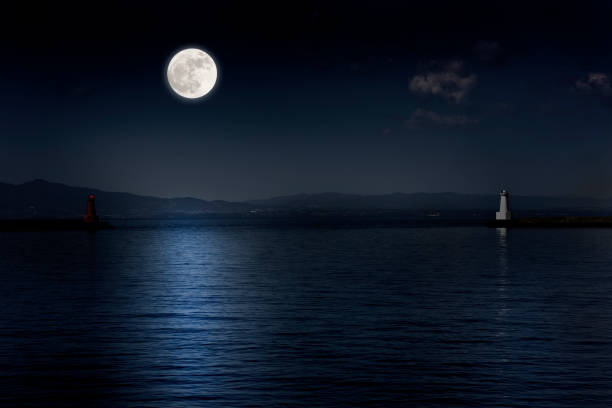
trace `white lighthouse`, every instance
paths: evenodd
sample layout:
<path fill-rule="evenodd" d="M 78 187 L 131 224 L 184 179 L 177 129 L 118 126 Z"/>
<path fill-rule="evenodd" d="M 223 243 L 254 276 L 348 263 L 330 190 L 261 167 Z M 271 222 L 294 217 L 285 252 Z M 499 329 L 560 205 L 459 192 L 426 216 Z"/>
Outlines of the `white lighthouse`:
<path fill-rule="evenodd" d="M 508 198 L 508 193 L 506 190 L 502 190 L 500 194 L 500 208 L 498 212 L 496 212 L 496 220 L 510 220 L 511 218 L 511 212 L 509 211 Z"/>

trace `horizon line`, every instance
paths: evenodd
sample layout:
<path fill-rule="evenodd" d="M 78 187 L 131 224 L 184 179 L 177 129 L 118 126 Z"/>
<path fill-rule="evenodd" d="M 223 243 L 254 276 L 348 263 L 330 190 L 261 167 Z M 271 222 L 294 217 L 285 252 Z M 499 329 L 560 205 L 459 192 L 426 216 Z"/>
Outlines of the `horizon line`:
<path fill-rule="evenodd" d="M 510 197 L 554 198 L 562 198 L 608 200 L 612 199 L 612 196 L 593 196 L 570 194 L 548 195 L 520 194 L 514 194 L 509 188 L 500 188 L 497 192 L 485 193 L 447 191 L 429 192 L 424 191 L 408 192 L 403 192 L 399 191 L 384 193 L 364 193 L 329 191 L 325 191 L 313 193 L 307 193 L 303 192 L 282 194 L 271 196 L 264 198 L 253 198 L 237 200 L 219 199 L 209 199 L 192 196 L 173 196 L 153 195 L 141 193 L 136 193 L 128 191 L 114 191 L 93 187 L 67 184 L 63 182 L 51 181 L 41 178 L 36 178 L 20 183 L 16 183 L 0 182 L 0 184 L 4 184 L 14 186 L 21 186 L 38 182 L 43 182 L 49 184 L 56 184 L 71 188 L 78 188 L 112 194 L 126 194 L 148 198 L 165 199 L 171 200 L 176 199 L 191 199 L 209 202 L 246 203 L 301 196 L 317 196 L 329 194 L 364 197 L 379 197 L 397 195 L 435 195 L 450 194 L 472 196 L 489 196 L 498 195 L 502 190 L 506 190 L 510 193 Z"/>

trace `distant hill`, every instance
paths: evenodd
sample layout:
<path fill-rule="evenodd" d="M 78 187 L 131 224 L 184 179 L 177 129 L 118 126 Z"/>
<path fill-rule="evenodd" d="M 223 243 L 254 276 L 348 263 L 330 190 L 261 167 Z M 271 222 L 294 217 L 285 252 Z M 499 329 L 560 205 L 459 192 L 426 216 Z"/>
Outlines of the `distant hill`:
<path fill-rule="evenodd" d="M 383 210 L 440 211 L 468 211 L 472 210 L 497 211 L 499 204 L 499 195 L 464 194 L 448 192 L 440 193 L 398 193 L 379 195 L 365 195 L 332 193 L 310 194 L 301 194 L 277 197 L 269 199 L 247 201 L 252 205 L 265 208 L 300 209 L 339 209 L 366 210 L 374 209 Z M 583 198 L 579 197 L 556 197 L 516 196 L 512 195 L 510 199 L 511 209 L 515 211 L 543 211 L 570 210 L 581 211 L 612 210 L 612 199 Z"/>
<path fill-rule="evenodd" d="M 0 183 L 0 218 L 47 217 L 75 217 L 82 216 L 86 210 L 88 194 L 92 193 L 96 195 L 98 212 L 101 216 L 114 217 L 139 217 L 187 216 L 214 213 L 227 213 L 246 212 L 250 206 L 246 204 L 223 201 L 208 201 L 192 198 L 173 198 L 169 199 L 136 195 L 128 193 L 108 192 L 92 188 L 74 187 L 42 180 L 36 180 L 18 185 Z"/>
<path fill-rule="evenodd" d="M 493 213 L 498 208 L 499 198 L 497 194 L 484 195 L 451 193 L 399 193 L 379 195 L 365 195 L 334 193 L 301 194 L 241 202 L 209 201 L 193 198 L 162 198 L 136 195 L 128 193 L 102 191 L 94 188 L 74 187 L 42 180 L 36 180 L 18 185 L 0 183 L 0 218 L 59 217 L 79 217 L 85 212 L 88 194 L 96 194 L 99 214 L 104 217 L 146 218 L 151 217 L 189 217 L 209 214 L 252 213 L 274 214 L 279 213 L 362 212 L 401 211 L 419 214 L 475 211 L 485 214 Z M 574 213 L 603 213 L 608 214 L 612 212 L 612 200 L 574 197 L 555 197 L 511 196 L 510 203 L 512 211 L 536 212 L 540 211 Z"/>

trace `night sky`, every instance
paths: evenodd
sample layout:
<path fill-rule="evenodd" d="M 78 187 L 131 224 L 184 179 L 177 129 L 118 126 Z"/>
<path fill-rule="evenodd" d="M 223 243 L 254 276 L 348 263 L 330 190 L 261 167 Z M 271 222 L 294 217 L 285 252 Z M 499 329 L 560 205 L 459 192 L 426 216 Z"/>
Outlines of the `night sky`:
<path fill-rule="evenodd" d="M 83 9 L 28 5 L 4 10 L 0 33 L 0 182 L 19 183 L 38 178 L 74 185 L 160 196 L 192 196 L 205 199 L 253 199 L 287 194 L 331 191 L 370 194 L 401 192 L 455 192 L 494 193 L 504 187 L 517 194 L 610 196 L 612 189 L 612 6 L 609 2 L 490 2 L 482 4 L 459 2 L 390 3 L 371 1 L 329 6 L 328 2 L 286 3 L 282 8 L 261 2 L 188 5 L 182 2 L 166 2 L 158 9 L 146 3 Z M 190 46 L 201 47 L 214 57 L 221 74 L 213 93 L 196 103 L 184 102 L 169 90 L 165 77 L 166 65 L 174 52 Z"/>

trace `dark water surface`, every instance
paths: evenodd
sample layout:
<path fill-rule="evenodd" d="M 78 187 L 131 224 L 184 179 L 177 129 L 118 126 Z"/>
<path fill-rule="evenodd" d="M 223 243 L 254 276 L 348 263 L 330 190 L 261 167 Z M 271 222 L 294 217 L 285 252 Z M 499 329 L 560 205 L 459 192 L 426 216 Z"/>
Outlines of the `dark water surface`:
<path fill-rule="evenodd" d="M 0 406 L 140 406 L 165 407 L 204 406 L 219 407 L 274 406 L 563 407 L 612 407 L 612 230 L 498 230 L 479 227 L 429 228 L 392 228 L 274 227 L 230 221 L 127 221 L 117 230 L 90 234 L 83 232 L 0 233 Z"/>

